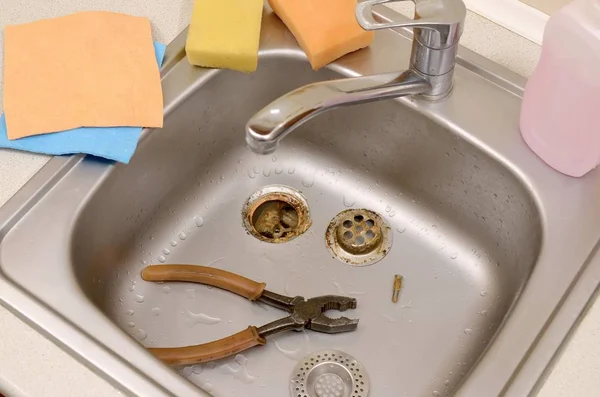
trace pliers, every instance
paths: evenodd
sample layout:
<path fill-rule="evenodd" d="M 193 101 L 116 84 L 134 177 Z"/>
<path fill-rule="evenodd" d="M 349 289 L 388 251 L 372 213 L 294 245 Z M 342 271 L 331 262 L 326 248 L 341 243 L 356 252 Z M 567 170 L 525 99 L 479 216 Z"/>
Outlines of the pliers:
<path fill-rule="evenodd" d="M 289 297 L 266 290 L 266 284 L 254 281 L 236 274 L 215 268 L 195 265 L 152 265 L 142 270 L 141 276 L 144 280 L 156 282 L 175 281 L 191 282 L 213 286 L 229 291 L 253 301 L 261 302 L 288 312 L 290 315 L 260 327 L 250 326 L 245 330 L 219 340 L 197 345 L 171 348 L 149 348 L 151 352 L 165 363 L 173 365 L 186 365 L 206 362 L 230 356 L 259 345 L 264 345 L 268 336 L 285 331 L 307 329 L 330 334 L 353 331 L 357 329 L 359 320 L 343 317 L 335 319 L 326 316 L 325 312 L 329 310 L 343 311 L 356 308 L 357 302 L 355 298 L 332 295 L 327 295 L 306 299 L 301 296 Z"/>

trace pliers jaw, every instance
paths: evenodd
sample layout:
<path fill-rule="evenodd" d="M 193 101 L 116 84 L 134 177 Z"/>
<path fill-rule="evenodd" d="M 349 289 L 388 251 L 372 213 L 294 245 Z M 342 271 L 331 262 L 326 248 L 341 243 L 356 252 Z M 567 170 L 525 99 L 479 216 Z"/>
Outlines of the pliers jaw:
<path fill-rule="evenodd" d="M 344 311 L 356 308 L 357 302 L 355 298 L 332 295 L 328 295 L 311 298 L 306 300 L 302 297 L 287 298 L 280 296 L 279 302 L 287 301 L 291 304 L 285 309 L 292 313 L 290 316 L 277 320 L 259 328 L 259 333 L 263 336 L 271 335 L 280 332 L 291 330 L 299 330 L 303 328 L 310 329 L 319 332 L 334 334 L 353 331 L 357 329 L 359 320 L 345 317 L 335 318 L 328 317 L 325 313 L 330 310 Z M 280 304 L 273 305 L 271 299 L 264 301 L 261 297 L 259 301 L 281 308 Z M 268 297 L 271 293 L 267 291 L 264 292 Z"/>
<path fill-rule="evenodd" d="M 306 303 L 320 308 L 321 313 L 316 317 L 311 319 L 306 328 L 319 332 L 334 334 L 353 331 L 357 329 L 359 321 L 358 319 L 351 319 L 346 317 L 334 318 L 329 317 L 324 313 L 329 310 L 344 311 L 357 308 L 357 301 L 355 298 L 333 295 L 327 295 L 309 299 Z"/>
<path fill-rule="evenodd" d="M 352 319 L 345 317 L 335 318 L 331 318 L 323 314 L 310 321 L 306 328 L 319 332 L 333 334 L 346 332 L 350 332 L 356 330 L 358 325 L 359 321 L 358 319 Z"/>

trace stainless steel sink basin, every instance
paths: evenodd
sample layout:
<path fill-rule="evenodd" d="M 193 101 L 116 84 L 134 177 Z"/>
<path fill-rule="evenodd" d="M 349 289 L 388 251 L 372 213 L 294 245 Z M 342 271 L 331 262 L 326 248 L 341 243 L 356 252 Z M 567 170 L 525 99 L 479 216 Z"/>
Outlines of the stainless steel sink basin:
<path fill-rule="evenodd" d="M 340 109 L 313 119 L 281 143 L 275 155 L 257 156 L 244 146 L 244 125 L 255 112 L 285 92 L 315 81 L 398 70 L 409 61 L 410 41 L 404 31 L 379 31 L 371 48 L 346 56 L 324 71 L 313 72 L 290 34 L 272 14 L 265 15 L 259 71 L 251 75 L 191 67 L 182 55 L 185 32 L 170 45 L 162 73 L 166 116 L 163 130 L 146 131 L 131 164 L 121 165 L 81 156 L 53 158 L 0 212 L 0 297 L 5 305 L 128 394 L 144 396 L 287 396 L 292 369 L 303 356 L 321 349 L 339 349 L 359 359 L 370 376 L 371 396 L 522 396 L 535 393 L 563 343 L 583 313 L 599 283 L 600 267 L 595 248 L 600 235 L 600 177 L 596 171 L 581 179 L 567 178 L 544 165 L 521 140 L 517 124 L 524 80 L 462 48 L 453 93 L 446 99 L 435 103 L 406 98 Z M 345 334 L 291 333 L 271 337 L 267 345 L 215 363 L 171 369 L 150 355 L 144 347 L 180 346 L 205 342 L 281 317 L 280 311 L 250 303 L 223 291 L 184 283 L 155 284 L 143 282 L 138 273 L 151 263 L 184 263 L 210 265 L 266 282 L 270 290 L 309 297 L 329 293 L 356 296 L 359 306 L 352 314 L 361 320 L 357 331 Z M 270 184 L 296 188 L 306 197 L 313 225 L 304 234 L 286 243 L 270 244 L 251 236 L 242 224 L 242 207 L 249 196 Z M 332 218 L 347 208 L 364 208 L 380 214 L 391 227 L 392 248 L 384 259 L 368 267 L 351 266 L 332 257 L 325 244 L 325 231 Z M 405 277 L 399 303 L 391 303 L 394 274 Z M 379 18 L 400 17 L 390 10 L 383 10 Z"/>

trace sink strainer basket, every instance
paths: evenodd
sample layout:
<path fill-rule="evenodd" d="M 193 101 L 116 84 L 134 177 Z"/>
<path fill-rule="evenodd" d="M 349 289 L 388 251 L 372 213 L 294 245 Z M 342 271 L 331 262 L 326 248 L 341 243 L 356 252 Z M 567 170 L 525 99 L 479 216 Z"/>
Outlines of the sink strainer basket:
<path fill-rule="evenodd" d="M 369 378 L 362 365 L 355 358 L 344 352 L 333 350 L 326 350 L 313 353 L 302 359 L 293 371 L 290 386 L 290 397 L 367 397 L 369 392 Z"/>

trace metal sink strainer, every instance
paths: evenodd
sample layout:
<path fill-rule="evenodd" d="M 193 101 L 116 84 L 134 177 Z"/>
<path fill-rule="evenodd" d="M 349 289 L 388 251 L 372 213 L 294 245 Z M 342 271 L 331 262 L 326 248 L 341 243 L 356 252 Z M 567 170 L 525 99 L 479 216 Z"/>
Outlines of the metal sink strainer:
<path fill-rule="evenodd" d="M 294 370 L 290 384 L 290 397 L 367 397 L 369 392 L 369 379 L 367 374 L 360 362 L 350 355 L 341 351 L 333 350 L 326 350 L 313 353 L 301 360 Z"/>
<path fill-rule="evenodd" d="M 381 216 L 374 212 L 366 209 L 350 209 L 341 212 L 335 216 L 329 225 L 326 234 L 326 243 L 327 247 L 334 257 L 347 264 L 358 266 L 372 265 L 385 257 L 391 248 L 392 242 L 392 235 L 390 227 Z"/>

